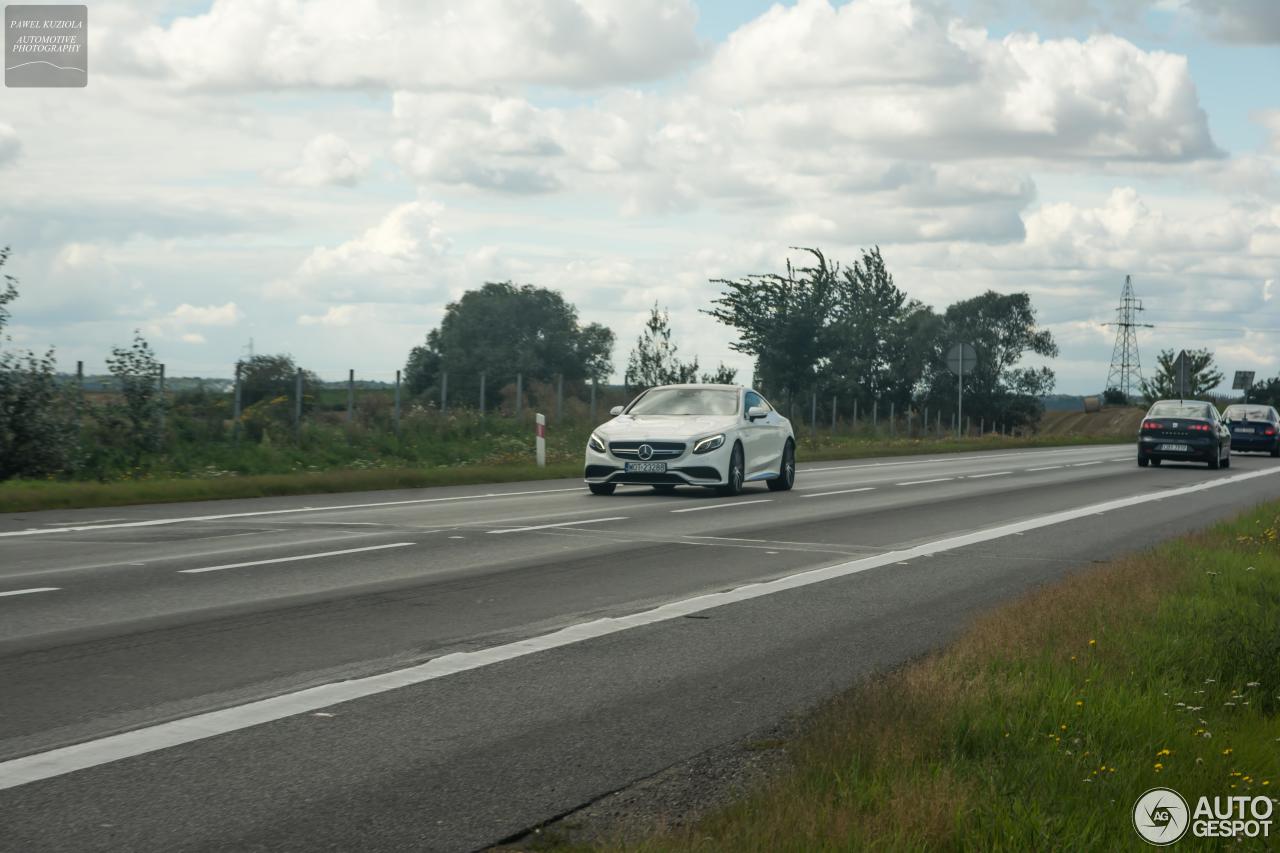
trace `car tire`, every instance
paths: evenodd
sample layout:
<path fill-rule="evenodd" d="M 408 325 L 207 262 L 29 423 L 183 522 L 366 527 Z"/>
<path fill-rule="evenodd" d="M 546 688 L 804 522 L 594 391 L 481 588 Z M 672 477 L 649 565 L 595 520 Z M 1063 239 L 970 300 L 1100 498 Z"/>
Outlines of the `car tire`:
<path fill-rule="evenodd" d="M 1270 455 L 1273 458 L 1280 458 L 1280 444 L 1278 444 L 1270 450 Z"/>
<path fill-rule="evenodd" d="M 1215 453 L 1209 462 L 1208 465 L 1211 470 L 1217 470 L 1222 466 L 1221 451 L 1221 445 L 1215 449 Z"/>
<path fill-rule="evenodd" d="M 1143 455 L 1139 454 L 1137 458 L 1138 467 L 1146 468 L 1150 463 L 1149 458 Z"/>
<path fill-rule="evenodd" d="M 744 453 L 741 444 L 735 444 L 726 474 L 726 483 L 716 488 L 718 494 L 722 496 L 734 496 L 742 493 L 745 474 L 745 466 Z"/>
<path fill-rule="evenodd" d="M 795 478 L 795 451 L 793 442 L 788 439 L 784 448 L 778 477 L 767 481 L 767 485 L 770 491 L 778 492 L 790 490 L 794 486 Z"/>
<path fill-rule="evenodd" d="M 1151 458 L 1150 460 L 1152 467 L 1160 467 L 1162 460 L 1159 458 Z"/>
<path fill-rule="evenodd" d="M 612 495 L 616 488 L 616 484 L 612 483 L 604 483 L 602 484 L 588 484 L 590 492 L 595 495 L 604 496 Z"/>
<path fill-rule="evenodd" d="M 669 494 L 674 492 L 676 485 L 674 484 L 653 484 L 652 487 L 654 491 L 663 494 Z"/>
<path fill-rule="evenodd" d="M 1229 450 L 1227 456 L 1223 459 L 1221 463 L 1221 467 L 1228 470 L 1231 466 L 1231 456 Z"/>

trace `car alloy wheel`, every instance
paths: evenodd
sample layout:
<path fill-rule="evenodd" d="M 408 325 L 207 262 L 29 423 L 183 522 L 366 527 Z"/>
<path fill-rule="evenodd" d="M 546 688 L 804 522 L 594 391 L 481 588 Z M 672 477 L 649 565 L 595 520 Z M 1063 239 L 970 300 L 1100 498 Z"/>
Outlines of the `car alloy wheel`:
<path fill-rule="evenodd" d="M 717 488 L 720 494 L 728 496 L 740 494 L 743 488 L 744 476 L 744 455 L 741 445 L 735 445 L 731 455 L 727 476 L 727 483 Z"/>
<path fill-rule="evenodd" d="M 793 487 L 795 479 L 795 456 L 793 443 L 788 440 L 784 449 L 778 478 L 767 481 L 768 488 L 772 491 L 787 491 Z"/>

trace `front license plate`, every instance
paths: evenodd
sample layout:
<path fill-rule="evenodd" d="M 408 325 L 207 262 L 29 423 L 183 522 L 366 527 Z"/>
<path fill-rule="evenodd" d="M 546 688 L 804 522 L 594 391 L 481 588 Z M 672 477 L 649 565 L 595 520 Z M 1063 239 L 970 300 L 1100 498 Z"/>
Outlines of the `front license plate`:
<path fill-rule="evenodd" d="M 1184 444 L 1162 444 L 1156 449 L 1163 452 L 1189 452 L 1189 447 Z"/>
<path fill-rule="evenodd" d="M 1237 434 L 1254 434 L 1255 430 L 1252 428 L 1237 428 L 1233 431 Z"/>
<path fill-rule="evenodd" d="M 667 469 L 667 462 L 626 462 L 624 468 L 625 472 L 630 473 L 665 473 Z"/>

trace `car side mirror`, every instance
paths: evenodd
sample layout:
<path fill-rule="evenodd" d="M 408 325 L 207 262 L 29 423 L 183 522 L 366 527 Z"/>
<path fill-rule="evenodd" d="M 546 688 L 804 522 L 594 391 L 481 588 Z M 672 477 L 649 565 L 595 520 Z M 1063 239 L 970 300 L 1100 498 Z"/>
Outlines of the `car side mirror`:
<path fill-rule="evenodd" d="M 751 406 L 747 412 L 747 416 L 750 421 L 754 421 L 763 418 L 767 416 L 767 412 L 763 407 L 757 406 Z"/>
<path fill-rule="evenodd" d="M 622 414 L 624 407 L 619 405 L 611 408 L 609 414 L 614 417 Z"/>

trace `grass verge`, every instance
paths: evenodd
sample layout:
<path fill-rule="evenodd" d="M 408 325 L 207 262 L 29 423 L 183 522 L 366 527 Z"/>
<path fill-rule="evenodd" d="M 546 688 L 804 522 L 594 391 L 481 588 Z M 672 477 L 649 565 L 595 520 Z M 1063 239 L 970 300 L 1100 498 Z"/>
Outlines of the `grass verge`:
<path fill-rule="evenodd" d="M 857 687 L 818 710 L 788 747 L 792 768 L 762 790 L 688 827 L 624 848 L 643 851 L 999 850 L 1101 850 L 1145 848 L 1130 823 L 1137 796 L 1156 785 L 1174 788 L 1194 807 L 1199 796 L 1276 795 L 1280 784 L 1280 504 L 1274 502 L 1226 525 L 1069 578 L 990 614 L 944 651 Z M 1222 840 L 1198 839 L 1187 833 L 1178 848 L 1224 847 Z M 1274 838 L 1232 847 L 1266 849 Z"/>
<path fill-rule="evenodd" d="M 434 486 L 512 482 L 580 476 L 581 462 L 570 461 L 577 451 L 555 447 L 546 468 L 513 462 L 425 467 L 379 467 L 279 473 L 240 473 L 222 470 L 217 477 L 148 476 L 104 482 L 14 480 L 0 483 L 0 513 L 138 504 L 346 492 Z M 820 435 L 815 440 L 801 436 L 798 456 L 801 462 L 985 450 L 1102 444 L 1120 440 L 1113 436 L 1005 437 L 995 436 L 961 439 L 898 439 Z M 573 448 L 586 442 L 585 430 L 579 443 L 570 443 Z"/>

